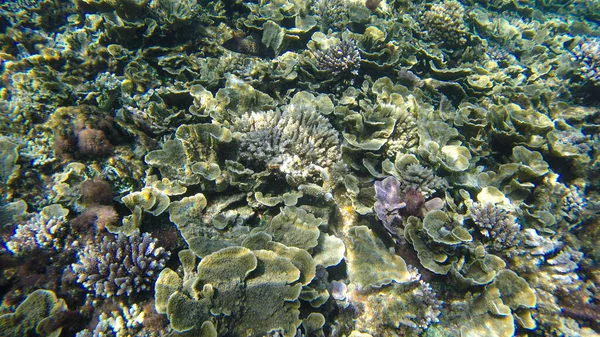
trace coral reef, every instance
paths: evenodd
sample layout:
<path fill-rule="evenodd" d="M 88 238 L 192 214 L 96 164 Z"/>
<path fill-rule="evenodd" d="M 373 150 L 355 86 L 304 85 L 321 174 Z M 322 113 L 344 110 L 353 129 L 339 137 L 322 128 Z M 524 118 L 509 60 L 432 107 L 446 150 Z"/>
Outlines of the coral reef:
<path fill-rule="evenodd" d="M 97 297 L 128 296 L 146 290 L 151 290 L 151 286 L 160 270 L 164 267 L 170 253 L 160 247 L 156 247 L 156 240 L 147 233 L 140 234 L 136 232 L 130 236 L 119 235 L 115 238 L 108 235 L 104 236 L 99 244 L 88 243 L 78 254 L 79 261 L 70 265 L 77 277 L 77 281 L 90 291 L 93 296 Z"/>
<path fill-rule="evenodd" d="M 598 334 L 600 231 L 599 223 L 600 122 L 598 110 L 600 5 L 591 0 L 462 0 L 410 1 L 346 0 L 208 1 L 186 0 L 26 0 L 0 2 L 0 299 L 0 335 L 97 336 L 514 336 L 592 336 Z M 168 259 L 177 251 L 180 263 Z"/>

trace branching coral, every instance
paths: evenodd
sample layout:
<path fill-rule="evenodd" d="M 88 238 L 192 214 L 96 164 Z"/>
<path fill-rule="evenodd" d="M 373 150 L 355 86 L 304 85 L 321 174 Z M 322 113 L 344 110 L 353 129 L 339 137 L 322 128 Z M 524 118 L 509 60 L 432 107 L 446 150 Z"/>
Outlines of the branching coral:
<path fill-rule="evenodd" d="M 157 240 L 153 238 L 147 233 L 141 235 L 136 231 L 130 236 L 120 235 L 115 238 L 108 235 L 103 238 L 101 243 L 97 245 L 89 243 L 78 255 L 79 261 L 70 266 L 77 275 L 77 281 L 90 291 L 92 296 L 99 297 L 107 297 L 126 295 L 141 291 L 150 289 L 159 271 L 163 268 L 170 254 L 161 247 L 156 247 Z"/>
<path fill-rule="evenodd" d="M 591 38 L 578 45 L 573 50 L 573 61 L 577 62 L 579 66 L 578 72 L 583 79 L 592 83 L 596 86 L 600 86 L 600 38 Z"/>
<path fill-rule="evenodd" d="M 246 113 L 234 121 L 233 129 L 237 132 L 236 136 L 239 142 L 239 159 L 252 167 L 260 169 L 269 168 L 276 168 L 285 175 L 288 183 L 295 186 L 302 183 L 319 181 L 335 163 L 340 160 L 338 135 L 327 119 L 319 114 L 314 107 L 302 104 L 291 104 L 284 108 L 283 112 L 273 111 Z"/>
<path fill-rule="evenodd" d="M 489 202 L 487 203 L 474 203 L 470 209 L 470 215 L 475 224 L 479 229 L 480 233 L 489 240 L 493 250 L 499 252 L 516 245 L 520 242 L 518 236 L 520 232 L 520 225 L 515 222 L 515 217 L 510 210 Z"/>
<path fill-rule="evenodd" d="M 414 163 L 407 166 L 402 170 L 400 172 L 400 180 L 402 181 L 403 189 L 405 192 L 411 189 L 420 192 L 426 199 L 438 190 L 445 188 L 448 184 L 444 178 L 436 176 L 432 170 L 417 163 Z"/>
<path fill-rule="evenodd" d="M 68 211 L 59 205 L 53 205 L 47 207 L 39 213 L 33 214 L 29 220 L 24 223 L 17 226 L 15 233 L 6 244 L 7 249 L 15 255 L 25 254 L 38 249 L 49 249 L 58 251 L 64 248 L 68 225 L 66 218 Z"/>
<path fill-rule="evenodd" d="M 331 46 L 325 50 L 316 50 L 315 55 L 318 69 L 339 78 L 347 77 L 358 74 L 361 59 L 360 54 L 355 42 L 353 40 L 345 39 L 336 45 Z"/>

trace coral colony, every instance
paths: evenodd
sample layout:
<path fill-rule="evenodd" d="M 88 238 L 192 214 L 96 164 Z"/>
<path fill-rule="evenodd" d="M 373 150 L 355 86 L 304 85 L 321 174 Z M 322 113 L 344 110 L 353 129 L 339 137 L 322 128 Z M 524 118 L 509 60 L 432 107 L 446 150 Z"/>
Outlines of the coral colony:
<path fill-rule="evenodd" d="M 205 1 L 196 0 L 17 0 L 0 2 L 0 336 L 99 337 L 275 337 L 422 337 L 600 336 L 600 2 L 594 1 L 361 0 Z"/>

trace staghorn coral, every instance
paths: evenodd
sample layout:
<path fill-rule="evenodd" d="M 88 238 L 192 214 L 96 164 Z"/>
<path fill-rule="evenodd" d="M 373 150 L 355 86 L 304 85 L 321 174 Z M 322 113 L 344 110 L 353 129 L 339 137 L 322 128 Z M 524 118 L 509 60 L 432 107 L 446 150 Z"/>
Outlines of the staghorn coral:
<path fill-rule="evenodd" d="M 515 217 L 512 211 L 501 206 L 488 202 L 486 203 L 473 203 L 470 209 L 470 216 L 482 235 L 490 242 L 490 246 L 495 252 L 500 252 L 506 249 L 517 245 L 520 241 L 518 236 L 520 232 L 520 225 L 515 222 Z"/>
<path fill-rule="evenodd" d="M 578 64 L 578 73 L 583 79 L 590 82 L 596 86 L 600 86 L 600 38 L 590 38 L 585 40 L 574 48 L 572 52 L 573 54 L 572 60 Z"/>
<path fill-rule="evenodd" d="M 166 251 L 161 247 L 156 247 L 157 240 L 153 238 L 147 233 L 140 235 L 138 230 L 128 237 L 121 234 L 115 238 L 109 235 L 105 236 L 99 244 L 90 243 L 82 250 L 78 254 L 79 261 L 70 266 L 77 275 L 77 281 L 90 291 L 90 295 L 97 297 L 104 297 L 108 298 L 113 296 L 130 295 L 135 292 L 151 289 L 153 283 L 158 273 L 165 266 L 166 260 L 170 257 L 170 252 Z"/>
<path fill-rule="evenodd" d="M 468 34 L 464 19 L 465 13 L 464 7 L 460 2 L 452 0 L 445 0 L 445 1 L 427 5 L 421 11 L 419 18 L 419 24 L 423 33 L 423 37 L 429 41 L 442 44 L 444 46 L 452 49 L 459 48 L 467 43 Z"/>

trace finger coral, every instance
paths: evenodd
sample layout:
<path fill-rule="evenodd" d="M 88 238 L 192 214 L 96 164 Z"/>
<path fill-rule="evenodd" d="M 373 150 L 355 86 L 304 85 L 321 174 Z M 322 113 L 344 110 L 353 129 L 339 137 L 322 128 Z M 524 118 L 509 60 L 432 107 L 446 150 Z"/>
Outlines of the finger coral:
<path fill-rule="evenodd" d="M 160 247 L 156 247 L 157 241 L 147 233 L 141 235 L 136 231 L 131 236 L 119 235 L 115 238 L 109 235 L 105 236 L 99 244 L 88 244 L 78 255 L 79 261 L 70 266 L 77 276 L 77 281 L 90 291 L 90 295 L 94 297 L 104 297 L 108 298 L 113 296 L 130 295 L 145 290 L 151 289 L 153 283 L 159 272 L 164 266 L 171 253 Z"/>

